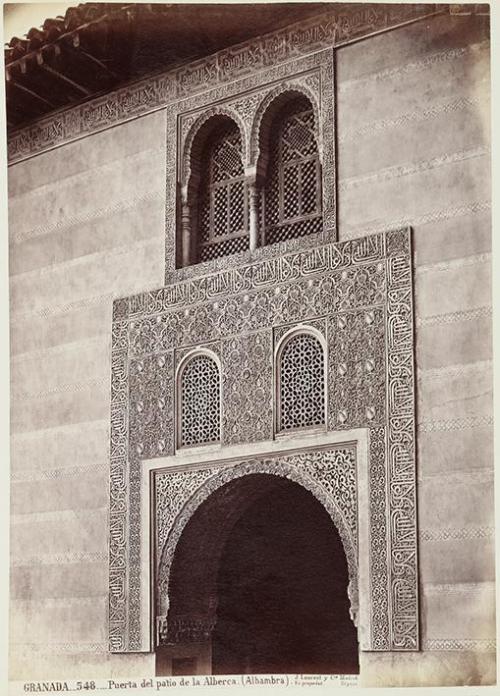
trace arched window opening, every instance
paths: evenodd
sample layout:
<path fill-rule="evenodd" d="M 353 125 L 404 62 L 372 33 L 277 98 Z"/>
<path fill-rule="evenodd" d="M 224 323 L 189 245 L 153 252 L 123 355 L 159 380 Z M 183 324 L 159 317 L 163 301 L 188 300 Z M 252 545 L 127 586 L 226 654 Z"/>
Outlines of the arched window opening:
<path fill-rule="evenodd" d="M 190 446 L 220 442 L 220 376 L 218 366 L 214 359 L 207 355 L 199 354 L 188 360 L 181 372 L 180 383 L 180 404 L 179 413 L 180 417 L 179 440 L 180 446 Z"/>
<path fill-rule="evenodd" d="M 200 182 L 198 194 L 196 261 L 200 262 L 243 251 L 249 249 L 248 216 L 248 195 L 243 166 L 241 134 L 238 125 L 228 118 L 222 118 L 211 132 L 205 143 L 200 160 Z"/>
<path fill-rule="evenodd" d="M 277 425 L 279 431 L 285 431 L 323 425 L 325 424 L 325 381 L 324 352 L 320 340 L 315 336 L 309 333 L 299 333 L 286 340 L 278 355 L 279 368 L 278 399 L 279 403 Z"/>
<path fill-rule="evenodd" d="M 321 186 L 321 171 L 316 133 L 314 112 L 311 103 L 306 97 L 299 95 L 288 100 L 275 114 L 268 127 L 267 143 L 268 153 L 268 164 L 266 178 L 261 197 L 261 228 L 263 232 L 262 244 L 270 244 L 322 231 Z"/>

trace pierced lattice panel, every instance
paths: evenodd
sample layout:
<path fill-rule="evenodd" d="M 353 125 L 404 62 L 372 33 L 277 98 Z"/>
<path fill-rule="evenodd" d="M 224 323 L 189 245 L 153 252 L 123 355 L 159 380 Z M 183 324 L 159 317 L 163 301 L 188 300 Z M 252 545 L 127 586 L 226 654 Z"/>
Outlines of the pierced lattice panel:
<path fill-rule="evenodd" d="M 314 217 L 316 218 L 305 219 L 289 225 L 282 225 L 272 228 L 268 231 L 267 242 L 269 244 L 285 241 L 292 238 L 296 238 L 321 232 L 323 228 L 321 217 Z"/>
<path fill-rule="evenodd" d="M 303 215 L 314 214 L 318 208 L 318 196 L 320 176 L 319 168 L 317 158 L 303 162 L 300 170 L 301 188 L 301 212 Z"/>
<path fill-rule="evenodd" d="M 244 231 L 244 227 L 245 223 L 244 216 L 245 194 L 243 181 L 236 181 L 228 186 L 228 229 L 229 233 L 236 233 Z"/>
<path fill-rule="evenodd" d="M 199 251 L 199 261 L 202 262 L 232 254 L 233 254 L 245 251 L 249 249 L 249 239 L 248 235 L 243 237 L 237 237 L 217 243 L 207 244 L 202 246 Z"/>
<path fill-rule="evenodd" d="M 303 109 L 303 103 L 297 101 L 294 109 L 292 105 L 291 113 L 282 121 L 280 137 L 281 139 L 281 154 L 283 162 L 301 159 L 308 156 L 316 154 L 317 148 L 314 127 L 314 116 L 312 108 Z"/>
<path fill-rule="evenodd" d="M 291 165 L 283 167 L 283 175 L 282 179 L 283 183 L 282 194 L 283 204 L 282 217 L 284 220 L 296 218 L 300 213 L 300 204 L 299 191 L 301 168 L 300 163 L 292 163 Z"/>
<path fill-rule="evenodd" d="M 291 338 L 285 345 L 281 353 L 279 382 L 280 396 L 279 430 L 288 430 L 325 424 L 325 376 L 324 353 L 320 341 L 315 337 L 309 334 L 300 334 Z"/>
<path fill-rule="evenodd" d="M 222 181 L 226 181 L 243 175 L 244 171 L 241 156 L 241 137 L 239 129 L 235 124 L 231 123 L 217 134 L 212 142 L 210 159 L 211 163 L 211 179 L 214 184 Z"/>
<path fill-rule="evenodd" d="M 183 370 L 180 384 L 181 414 L 180 445 L 185 446 L 195 445 L 220 441 L 220 380 L 218 367 L 213 359 L 205 355 L 199 355 L 191 359 Z"/>
<path fill-rule="evenodd" d="M 228 230 L 228 205 L 227 201 L 228 197 L 227 185 L 222 187 L 214 188 L 212 200 L 213 206 L 212 216 L 213 223 L 210 232 L 210 237 L 217 237 L 227 234 Z"/>
<path fill-rule="evenodd" d="M 207 147 L 201 170 L 206 173 L 200 189 L 200 201 L 198 217 L 198 261 L 203 261 L 244 250 L 249 248 L 247 221 L 248 196 L 244 176 L 244 171 L 241 154 L 242 148 L 240 131 L 235 123 L 228 123 L 214 133 Z M 223 239 L 230 235 L 232 239 Z"/>
<path fill-rule="evenodd" d="M 279 116 L 271 134 L 270 155 L 267 182 L 262 201 L 264 230 L 264 242 L 268 244 L 322 231 L 321 198 L 321 175 L 315 129 L 313 111 L 307 100 L 297 99 Z"/>
<path fill-rule="evenodd" d="M 198 223 L 198 237 L 200 242 L 208 242 L 210 238 L 210 230 L 211 226 L 210 221 L 210 212 L 211 208 L 210 201 L 210 195 L 208 191 L 203 196 L 200 206 L 200 211 Z"/>

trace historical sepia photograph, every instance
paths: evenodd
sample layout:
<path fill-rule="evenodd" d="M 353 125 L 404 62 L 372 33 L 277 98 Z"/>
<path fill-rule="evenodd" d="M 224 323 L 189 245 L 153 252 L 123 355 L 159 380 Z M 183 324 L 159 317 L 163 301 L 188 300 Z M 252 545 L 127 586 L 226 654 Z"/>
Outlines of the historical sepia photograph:
<path fill-rule="evenodd" d="M 3 10 L 8 202 L 10 387 L 10 493 L 9 680 L 25 684 L 24 691 L 95 689 L 168 688 L 184 676 L 192 686 L 303 686 L 333 683 L 351 687 L 488 686 L 496 685 L 495 550 L 493 427 L 490 106 L 490 6 L 486 4 L 268 2 L 252 3 L 6 3 Z"/>

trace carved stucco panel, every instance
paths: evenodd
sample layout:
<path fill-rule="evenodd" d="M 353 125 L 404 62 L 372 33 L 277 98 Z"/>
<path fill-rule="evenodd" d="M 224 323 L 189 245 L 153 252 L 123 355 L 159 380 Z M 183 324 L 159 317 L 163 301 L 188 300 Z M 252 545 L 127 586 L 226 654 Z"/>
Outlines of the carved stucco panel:
<path fill-rule="evenodd" d="M 344 353 L 353 362 L 354 378 L 350 400 L 360 427 L 371 427 L 370 488 L 370 558 L 372 621 L 371 650 L 418 650 L 418 598 L 417 585 L 412 283 L 410 238 L 408 229 L 328 245 L 180 281 L 158 290 L 115 302 L 113 327 L 111 445 L 110 646 L 115 652 L 140 649 L 140 580 L 139 511 L 141 456 L 157 457 L 173 443 L 172 407 L 162 402 L 174 388 L 165 372 L 173 370 L 172 351 L 222 341 L 222 364 L 236 346 L 251 357 L 253 344 L 281 326 L 327 320 L 332 396 L 330 419 L 340 397 L 336 391 L 335 374 Z M 353 325 L 346 333 L 345 348 L 336 345 L 339 334 L 335 323 L 346 316 Z M 363 420 L 372 386 L 378 405 L 374 419 Z M 236 425 L 235 441 L 250 437 L 250 429 Z M 375 359 L 375 370 L 356 373 L 356 369 Z M 239 377 L 228 387 L 236 394 Z M 267 417 L 258 431 L 265 437 Z M 163 368 L 157 360 L 167 360 Z M 339 428 L 330 420 L 330 428 Z"/>
<path fill-rule="evenodd" d="M 129 402 L 130 414 L 129 437 L 134 446 L 134 454 L 142 459 L 174 453 L 173 399 L 174 395 L 173 382 L 173 352 L 165 353 L 130 361 L 129 370 Z"/>
<path fill-rule="evenodd" d="M 152 355 L 129 361 L 128 366 L 128 479 L 127 483 L 128 503 L 124 510 L 128 527 L 126 569 L 127 577 L 126 600 L 128 611 L 125 617 L 127 636 L 127 642 L 123 641 L 122 650 L 141 650 L 141 607 L 140 602 L 141 580 L 141 558 L 140 554 L 141 534 L 140 500 L 141 466 L 141 459 L 172 454 L 174 450 L 173 385 L 173 350 L 162 354 Z M 110 552 L 110 566 L 114 560 Z"/>
<path fill-rule="evenodd" d="M 306 321 L 308 323 L 300 324 L 296 323 L 275 327 L 273 331 L 274 339 L 274 344 L 275 350 L 284 335 L 293 329 L 303 327 L 304 329 L 311 328 L 316 329 L 326 340 L 326 326 L 327 322 L 325 317 L 322 319 Z"/>
<path fill-rule="evenodd" d="M 223 420 L 222 435 L 224 444 L 232 444 L 272 439 L 273 433 L 273 394 L 272 331 L 268 330 L 233 338 L 222 342 L 223 385 Z"/>
<path fill-rule="evenodd" d="M 368 423 L 373 426 L 385 423 L 386 358 L 385 343 L 385 313 L 382 307 L 351 312 L 341 312 L 330 318 L 328 328 L 330 361 L 328 371 L 330 406 L 330 430 L 363 426 Z"/>

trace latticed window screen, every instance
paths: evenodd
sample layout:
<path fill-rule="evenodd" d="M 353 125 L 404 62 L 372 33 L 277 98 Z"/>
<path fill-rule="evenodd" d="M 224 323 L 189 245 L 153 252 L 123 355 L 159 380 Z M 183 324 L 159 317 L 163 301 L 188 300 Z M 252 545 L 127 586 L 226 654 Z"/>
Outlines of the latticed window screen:
<path fill-rule="evenodd" d="M 205 355 L 199 355 L 190 359 L 182 372 L 180 388 L 180 415 L 181 419 L 180 436 L 180 446 L 187 446 L 220 441 L 220 383 L 218 366 L 213 359 Z"/>
<path fill-rule="evenodd" d="M 242 160 L 241 134 L 236 124 L 226 120 L 211 136 L 202 157 L 200 195 L 198 221 L 198 261 L 203 261 L 249 249 L 248 220 L 248 196 Z"/>
<path fill-rule="evenodd" d="M 285 345 L 281 353 L 281 358 L 279 368 L 279 383 L 280 397 L 279 420 L 278 424 L 279 430 L 287 430 L 325 424 L 325 381 L 323 348 L 319 340 L 313 335 L 305 333 L 291 337 Z"/>
<path fill-rule="evenodd" d="M 322 231 L 321 194 L 321 171 L 314 122 L 314 113 L 310 102 L 305 98 L 298 97 L 289 102 L 277 115 L 273 121 L 270 131 L 269 146 L 269 162 L 266 183 L 261 200 L 261 224 L 263 228 L 263 245 Z"/>

